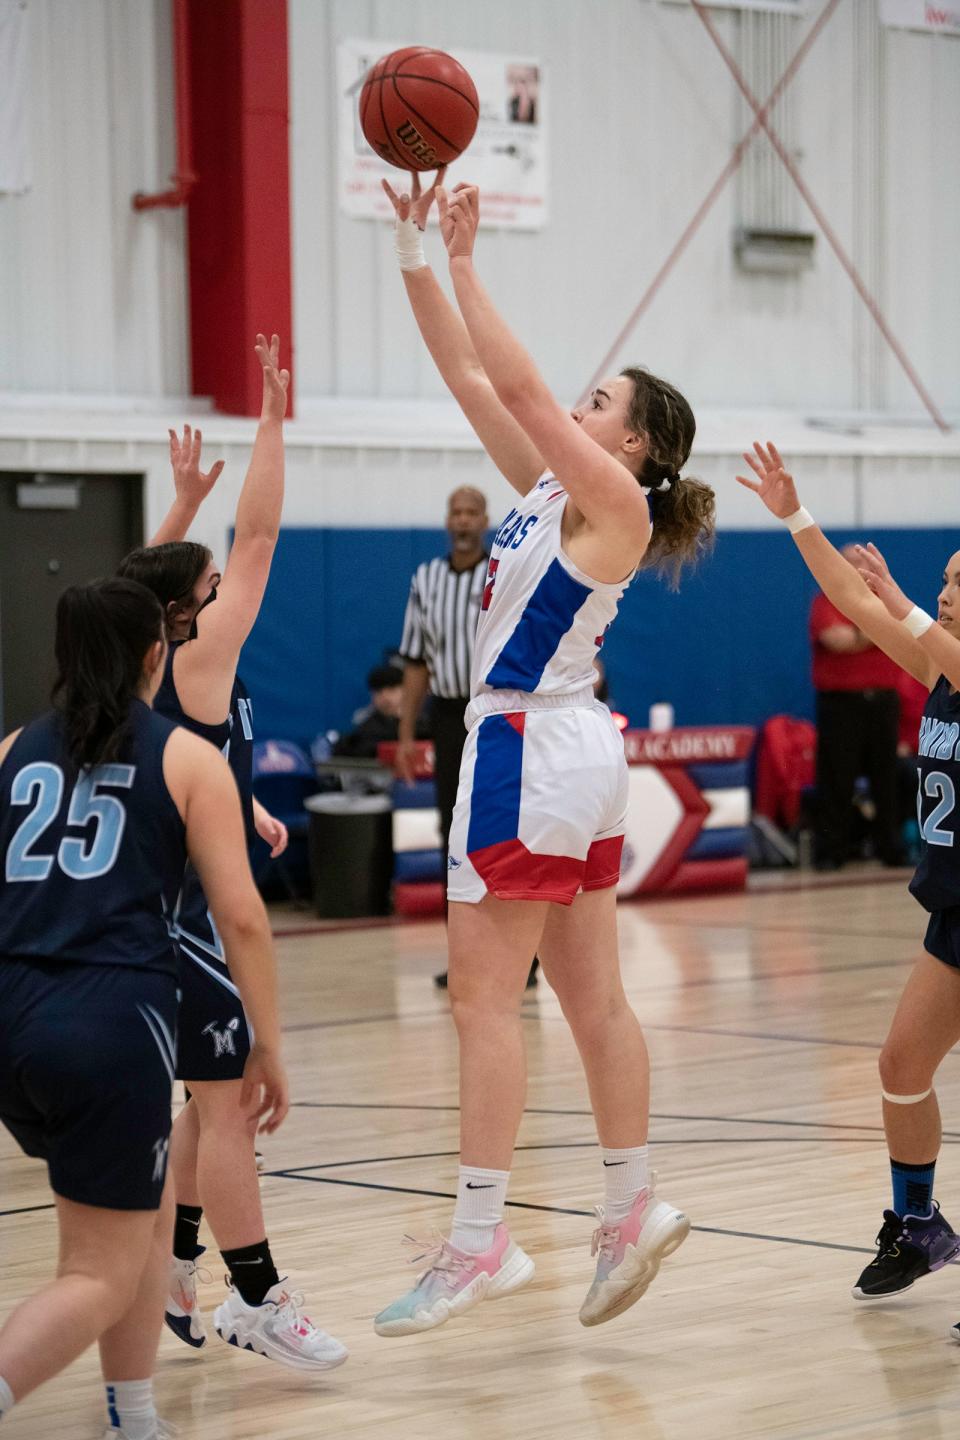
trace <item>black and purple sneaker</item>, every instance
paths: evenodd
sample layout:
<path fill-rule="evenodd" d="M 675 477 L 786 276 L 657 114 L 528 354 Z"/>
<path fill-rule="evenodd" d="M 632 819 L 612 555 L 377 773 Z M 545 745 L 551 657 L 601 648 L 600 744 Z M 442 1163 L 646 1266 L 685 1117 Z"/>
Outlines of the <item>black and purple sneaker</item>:
<path fill-rule="evenodd" d="M 861 1300 L 887 1297 L 907 1290 L 920 1278 L 941 1268 L 960 1256 L 960 1235 L 955 1234 L 935 1203 L 927 1217 L 908 1215 L 901 1218 L 892 1211 L 884 1210 L 884 1221 L 877 1238 L 878 1253 L 875 1259 L 864 1269 L 852 1291 L 854 1297 Z"/>

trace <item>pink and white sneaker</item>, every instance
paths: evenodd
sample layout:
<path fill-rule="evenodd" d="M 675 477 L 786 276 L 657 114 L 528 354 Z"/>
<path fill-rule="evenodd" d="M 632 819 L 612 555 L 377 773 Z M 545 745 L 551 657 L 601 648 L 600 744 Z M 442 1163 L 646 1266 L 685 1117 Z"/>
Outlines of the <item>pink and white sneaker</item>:
<path fill-rule="evenodd" d="M 231 1290 L 226 1300 L 214 1311 L 214 1326 L 221 1338 L 232 1345 L 255 1352 L 295 1370 L 314 1372 L 332 1369 L 346 1361 L 349 1352 L 338 1340 L 318 1328 L 301 1310 L 302 1296 L 286 1293 L 282 1281 L 268 1291 L 262 1305 L 248 1305 L 235 1288 Z"/>
<path fill-rule="evenodd" d="M 493 1245 L 487 1252 L 476 1254 L 460 1250 L 438 1234 L 435 1240 L 421 1242 L 405 1237 L 420 1252 L 410 1263 L 428 1262 L 427 1268 L 419 1275 L 414 1287 L 377 1315 L 374 1320 L 375 1333 L 385 1337 L 398 1337 L 433 1329 L 464 1313 L 485 1298 L 495 1299 L 512 1293 L 528 1283 L 534 1273 L 534 1262 L 511 1239 L 506 1225 L 502 1223 L 496 1228 Z"/>
<path fill-rule="evenodd" d="M 652 1187 L 640 1192 L 627 1218 L 617 1223 L 606 1223 L 602 1207 L 596 1207 L 600 1223 L 593 1236 L 591 1254 L 598 1257 L 595 1278 L 578 1314 L 583 1326 L 594 1326 L 619 1316 L 640 1299 L 656 1276 L 662 1260 L 674 1252 L 689 1234 L 691 1223 L 688 1216 L 663 1201 L 656 1201 Z"/>

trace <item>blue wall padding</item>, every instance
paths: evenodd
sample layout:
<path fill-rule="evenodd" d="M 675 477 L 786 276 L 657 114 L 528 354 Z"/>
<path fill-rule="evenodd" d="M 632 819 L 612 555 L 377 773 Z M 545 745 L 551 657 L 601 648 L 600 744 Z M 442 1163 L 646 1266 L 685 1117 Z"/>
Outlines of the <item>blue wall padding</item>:
<path fill-rule="evenodd" d="M 444 879 L 443 852 L 439 849 L 402 852 L 395 854 L 394 880 L 399 883 L 437 882 Z"/>
<path fill-rule="evenodd" d="M 702 830 L 685 855 L 685 860 L 711 860 L 742 856 L 746 851 L 749 831 L 747 827 L 726 827 L 712 830 Z"/>
<path fill-rule="evenodd" d="M 393 810 L 410 809 L 428 809 L 435 808 L 437 803 L 435 785 L 433 779 L 418 779 L 411 785 L 398 781 L 391 790 Z"/>
<path fill-rule="evenodd" d="M 742 760 L 729 762 L 705 763 L 687 767 L 687 773 L 697 787 L 702 790 L 711 789 L 746 788 L 750 782 L 750 758 Z"/>
<path fill-rule="evenodd" d="M 642 574 L 627 593 L 603 650 L 613 703 L 636 726 L 644 727 L 651 702 L 671 701 L 678 725 L 760 723 L 774 713 L 813 717 L 807 618 L 815 586 L 787 533 L 723 531 L 713 553 L 674 595 L 655 575 Z M 349 729 L 352 711 L 366 703 L 365 673 L 399 642 L 411 574 L 417 563 L 447 549 L 442 530 L 289 529 L 282 531 L 260 617 L 243 651 L 240 669 L 253 696 L 256 734 L 307 741 L 328 728 Z M 957 546 L 957 532 L 941 528 L 830 533 L 836 544 L 872 538 L 884 552 L 898 580 L 914 602 L 933 612 L 944 565 Z"/>

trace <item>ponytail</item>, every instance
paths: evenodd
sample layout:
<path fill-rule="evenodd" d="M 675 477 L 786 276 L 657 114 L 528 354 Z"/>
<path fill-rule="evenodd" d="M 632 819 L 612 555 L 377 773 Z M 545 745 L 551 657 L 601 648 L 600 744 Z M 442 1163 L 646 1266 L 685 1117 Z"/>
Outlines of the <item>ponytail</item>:
<path fill-rule="evenodd" d="M 111 579 L 68 588 L 59 599 L 56 612 L 55 654 L 58 671 L 52 694 L 53 704 L 62 716 L 66 751 L 77 769 L 86 769 L 118 759 L 128 732 L 130 705 L 142 685 L 144 659 L 151 646 L 164 637 L 162 610 L 155 596 L 141 584 L 125 579 Z"/>
<path fill-rule="evenodd" d="M 633 382 L 634 393 L 628 408 L 628 425 L 646 438 L 647 452 L 638 479 L 648 493 L 654 529 L 642 565 L 666 575 L 671 589 L 677 589 L 683 567 L 695 564 L 712 546 L 715 533 L 715 497 L 712 489 L 699 480 L 681 476 L 679 472 L 688 459 L 697 427 L 691 407 L 682 394 L 667 382 L 638 367 L 628 367 L 619 372 Z"/>

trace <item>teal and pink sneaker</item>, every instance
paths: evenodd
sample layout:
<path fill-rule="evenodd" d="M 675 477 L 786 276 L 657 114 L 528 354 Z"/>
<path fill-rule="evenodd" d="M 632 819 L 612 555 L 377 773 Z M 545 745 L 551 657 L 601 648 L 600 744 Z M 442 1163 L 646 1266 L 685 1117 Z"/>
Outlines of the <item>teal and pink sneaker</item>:
<path fill-rule="evenodd" d="M 496 1228 L 493 1245 L 487 1252 L 475 1254 L 461 1250 L 439 1235 L 433 1240 L 422 1243 L 405 1236 L 406 1242 L 415 1246 L 419 1252 L 410 1263 L 428 1262 L 412 1289 L 378 1314 L 373 1321 L 376 1333 L 385 1337 L 405 1336 L 432 1329 L 464 1313 L 485 1298 L 495 1299 L 512 1293 L 528 1283 L 534 1272 L 534 1262 L 511 1239 L 506 1225 L 502 1223 Z"/>
<path fill-rule="evenodd" d="M 593 1236 L 591 1254 L 598 1256 L 595 1278 L 580 1310 L 579 1319 L 584 1326 L 598 1325 L 618 1316 L 640 1299 L 656 1276 L 662 1260 L 675 1251 L 686 1238 L 690 1230 L 690 1218 L 664 1201 L 656 1201 L 652 1188 L 640 1192 L 626 1220 L 615 1223 L 606 1221 L 602 1207 L 596 1207 L 600 1223 Z"/>

